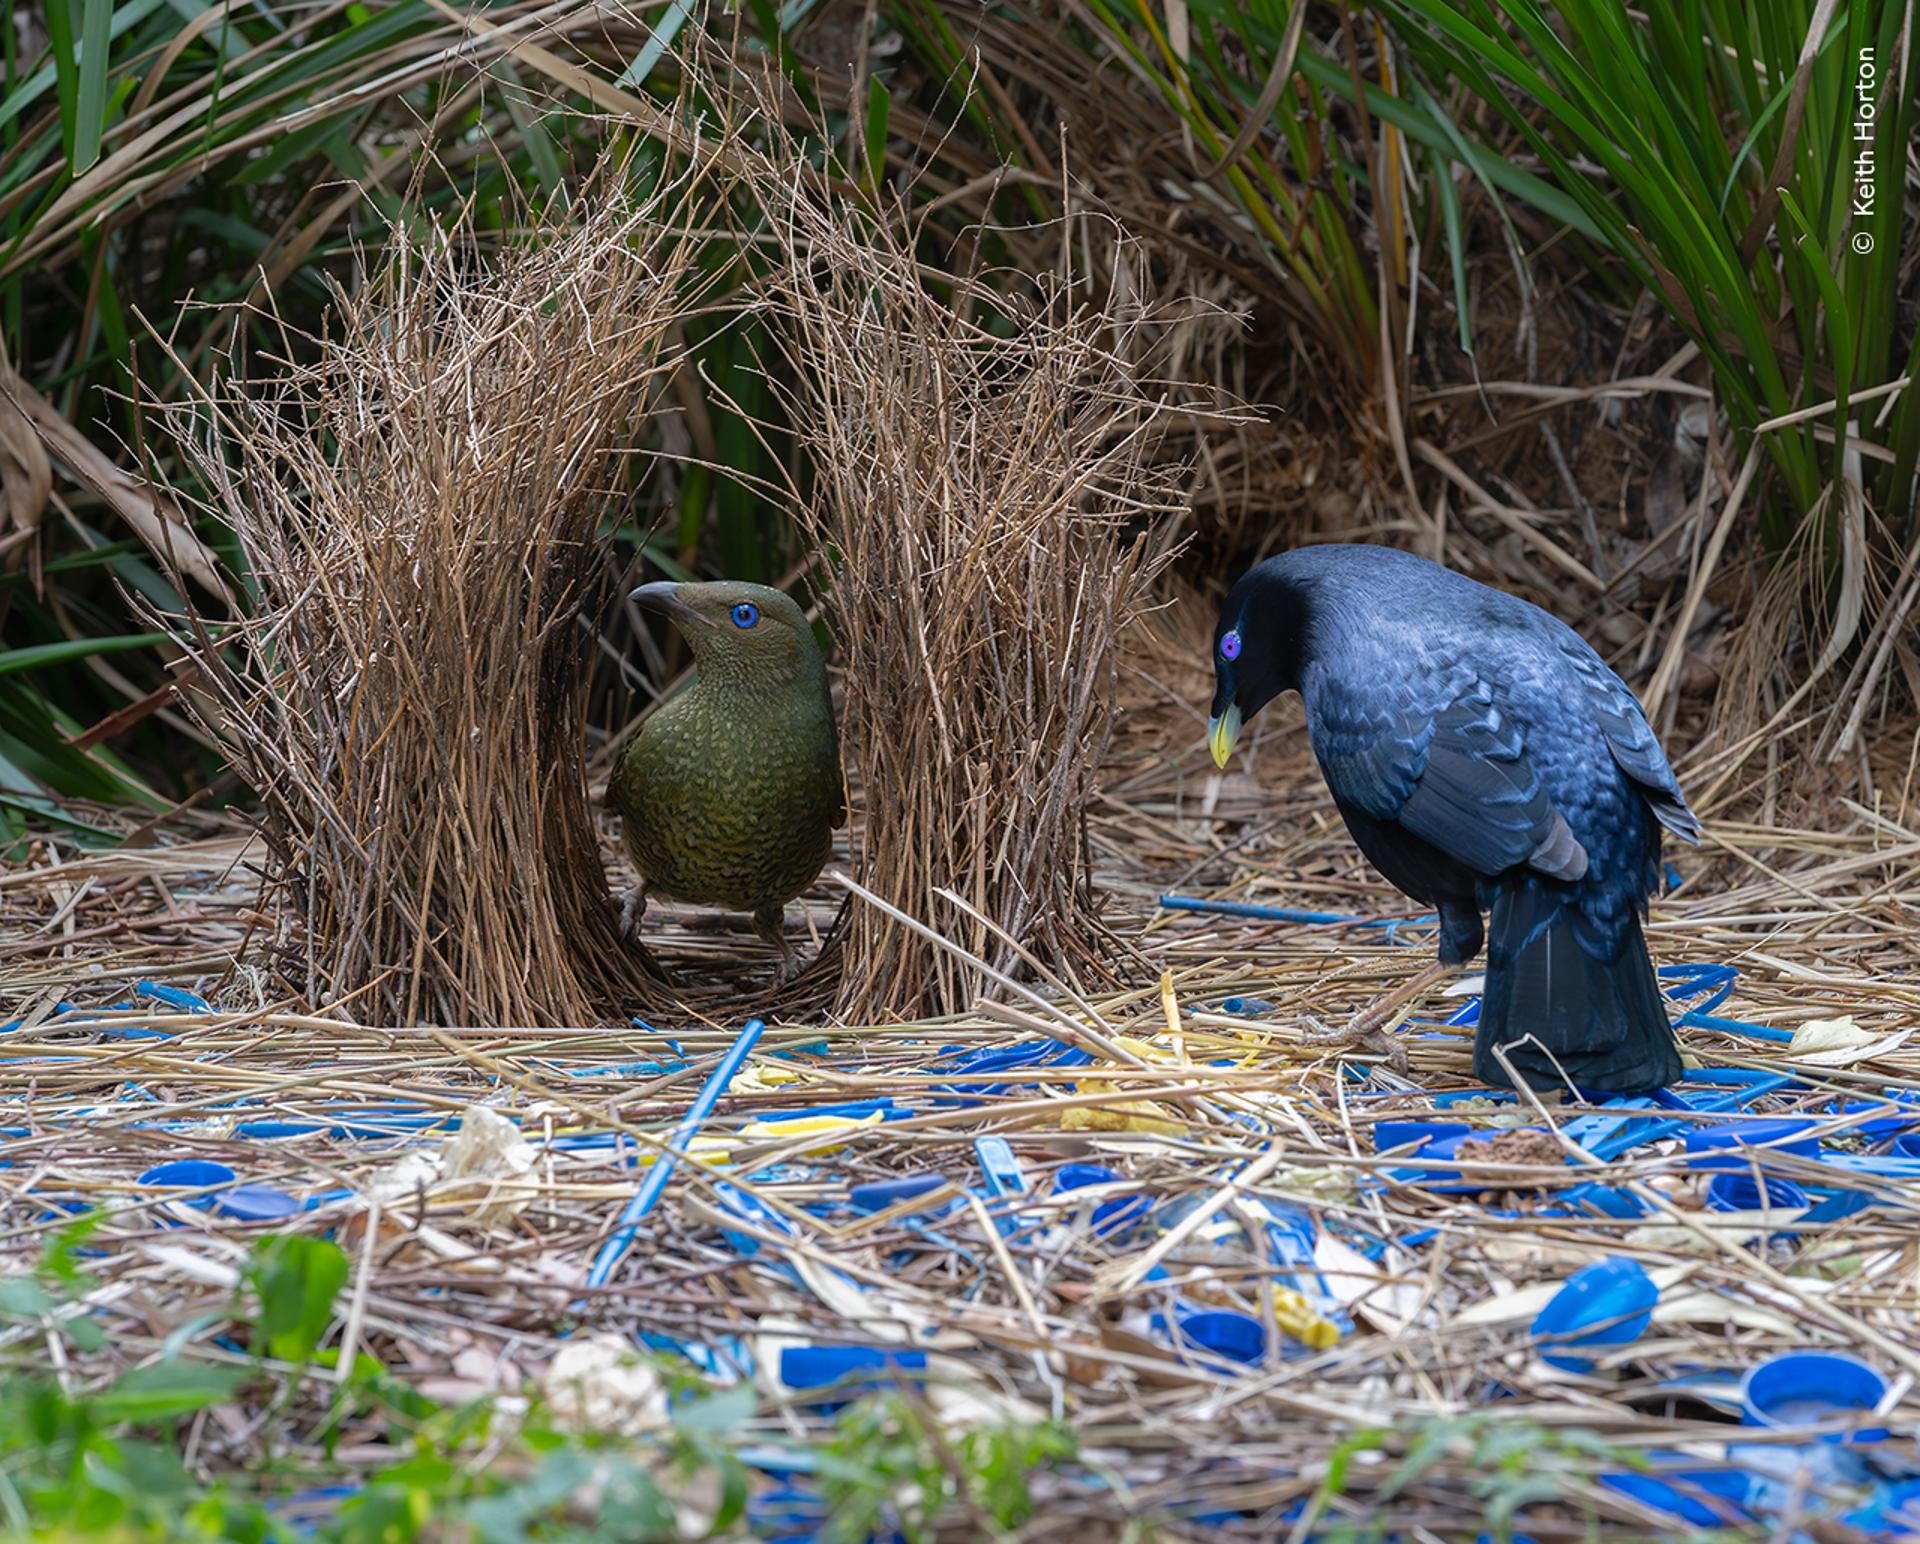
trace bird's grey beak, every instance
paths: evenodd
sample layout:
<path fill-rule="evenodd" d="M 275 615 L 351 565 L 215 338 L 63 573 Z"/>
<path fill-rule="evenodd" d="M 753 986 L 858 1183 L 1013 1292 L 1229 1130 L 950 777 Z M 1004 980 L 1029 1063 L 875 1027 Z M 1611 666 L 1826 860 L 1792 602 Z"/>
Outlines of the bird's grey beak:
<path fill-rule="evenodd" d="M 1227 766 L 1242 727 L 1243 715 L 1237 703 L 1229 706 L 1225 714 L 1210 718 L 1208 734 L 1210 748 L 1216 767 L 1223 769 Z"/>
<path fill-rule="evenodd" d="M 657 581 L 640 586 L 630 592 L 628 598 L 681 624 L 705 624 L 706 618 L 680 598 L 678 584 L 670 581 Z"/>

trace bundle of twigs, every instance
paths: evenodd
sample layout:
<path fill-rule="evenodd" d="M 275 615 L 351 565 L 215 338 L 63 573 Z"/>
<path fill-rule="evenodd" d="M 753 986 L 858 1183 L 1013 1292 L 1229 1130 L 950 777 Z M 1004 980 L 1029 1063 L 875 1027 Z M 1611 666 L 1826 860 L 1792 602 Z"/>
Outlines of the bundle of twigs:
<path fill-rule="evenodd" d="M 777 155 L 757 192 L 773 231 L 770 293 L 798 387 L 789 407 L 818 475 L 817 495 L 800 518 L 834 563 L 824 605 L 846 670 L 845 740 L 865 809 L 853 837 L 853 868 L 881 904 L 857 904 L 848 923 L 841 1012 L 862 1019 L 961 1008 L 986 982 L 978 966 L 1024 974 L 1037 964 L 1073 977 L 1100 954 L 1082 827 L 1114 716 L 1116 641 L 1147 604 L 1151 578 L 1166 557 L 1157 518 L 1175 508 L 1180 470 L 1154 457 L 1167 402 L 1145 367 L 1161 323 L 1137 300 L 1113 289 L 1092 294 L 1069 275 L 961 275 L 932 292 L 914 255 L 921 235 L 902 205 L 779 171 Z M 931 924 L 959 948 L 944 950 L 905 919 Z M 1065 231 L 1062 252 L 1112 232 Z"/>
<path fill-rule="evenodd" d="M 258 597 L 224 642 L 197 617 L 193 629 L 209 713 L 241 778 L 259 795 L 275 878 L 293 894 L 295 990 L 373 1023 L 583 1024 L 646 1001 L 645 957 L 621 938 L 605 884 L 583 775 L 582 628 L 613 569 L 603 535 L 609 511 L 631 489 L 632 445 L 667 360 L 667 341 L 686 310 L 701 178 L 667 179 L 642 202 L 624 195 L 627 167 L 609 160 L 567 206 L 529 212 L 524 231 L 487 256 L 464 219 L 394 239 L 385 268 L 338 296 L 334 329 L 170 416 L 188 465 L 239 538 Z"/>

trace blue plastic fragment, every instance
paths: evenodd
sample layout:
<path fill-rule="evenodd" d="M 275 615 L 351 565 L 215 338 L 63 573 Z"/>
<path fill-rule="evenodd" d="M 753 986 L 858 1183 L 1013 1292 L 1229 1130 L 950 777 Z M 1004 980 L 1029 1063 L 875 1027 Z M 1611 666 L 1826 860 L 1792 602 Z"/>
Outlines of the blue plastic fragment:
<path fill-rule="evenodd" d="M 261 1120 L 240 1123 L 234 1127 L 233 1136 L 257 1140 L 271 1140 L 307 1135 L 329 1129 L 320 1123 L 307 1121 Z"/>
<path fill-rule="evenodd" d="M 1248 1314 L 1232 1310 L 1215 1309 L 1177 1313 L 1176 1321 L 1180 1338 L 1211 1354 L 1242 1365 L 1258 1364 L 1265 1357 L 1267 1341 L 1266 1329 L 1260 1320 Z M 1164 1326 L 1164 1316 L 1155 1315 L 1156 1319 Z"/>
<path fill-rule="evenodd" d="M 925 1352 L 891 1347 L 801 1345 L 784 1347 L 780 1354 L 780 1381 L 789 1388 L 799 1390 L 830 1388 L 851 1395 L 903 1381 L 915 1387 L 923 1386 L 924 1378 L 901 1379 L 901 1373 L 924 1373 L 927 1364 Z"/>
<path fill-rule="evenodd" d="M 148 980 L 136 980 L 132 986 L 137 994 L 180 1010 L 196 1013 L 211 1013 L 215 1010 L 208 1001 L 197 994 L 185 989 Z"/>
<path fill-rule="evenodd" d="M 661 1032 L 646 1021 L 636 1016 L 630 1020 L 634 1025 L 650 1034 L 661 1034 Z M 683 1057 L 684 1053 L 679 1041 L 671 1037 L 665 1037 L 665 1042 L 675 1057 Z"/>
<path fill-rule="evenodd" d="M 1647 1472 L 1629 1470 L 1604 1472 L 1598 1476 L 1599 1484 L 1697 1527 L 1725 1527 L 1753 1521 L 1748 1505 L 1753 1486 L 1750 1476 L 1738 1468 L 1701 1468 L 1697 1461 L 1679 1452 L 1655 1451 L 1645 1455 L 1656 1466 Z"/>
<path fill-rule="evenodd" d="M 605 1064 L 582 1068 L 567 1068 L 555 1069 L 572 1078 L 604 1077 L 651 1077 L 664 1076 L 684 1070 L 690 1064 L 685 1061 L 664 1062 L 655 1060 Z"/>
<path fill-rule="evenodd" d="M 1843 1117 L 1866 1117 L 1855 1121 L 1848 1131 L 1870 1139 L 1896 1136 L 1895 1151 L 1901 1151 L 1899 1134 L 1920 1123 L 1920 1104 L 1910 1090 L 1888 1088 L 1884 1100 L 1860 1101 L 1833 1100 L 1827 1108 L 1833 1115 Z M 1920 1143 L 1911 1149 L 1913 1155 L 1920 1155 Z"/>
<path fill-rule="evenodd" d="M 613 1234 L 597 1253 L 585 1281 L 590 1288 L 604 1285 L 635 1238 L 639 1223 L 659 1200 L 678 1161 L 748 1057 L 763 1032 L 765 1023 L 758 1018 L 749 1020 L 682 1117 L 621 1214 Z"/>
<path fill-rule="evenodd" d="M 976 1156 L 981 1165 L 985 1190 L 990 1198 L 1025 1195 L 1028 1189 L 1023 1168 L 1006 1139 L 996 1136 L 984 1136 L 975 1139 L 974 1146 Z"/>
<path fill-rule="evenodd" d="M 1645 1332 L 1660 1292 L 1638 1261 L 1615 1256 L 1592 1264 L 1573 1274 L 1541 1311 L 1531 1327 L 1542 1359 L 1564 1370 L 1585 1373 L 1593 1371 L 1593 1360 L 1569 1348 L 1609 1348 L 1630 1343 Z"/>
<path fill-rule="evenodd" d="M 1888 1393 L 1887 1380 L 1865 1362 L 1846 1354 L 1827 1352 L 1796 1352 L 1770 1358 L 1749 1370 L 1741 1387 L 1742 1419 L 1745 1425 L 1774 1428 L 1795 1427 L 1850 1421 L 1854 1429 L 1821 1434 L 1820 1441 L 1862 1444 L 1887 1440 L 1889 1433 L 1886 1427 L 1864 1425 Z"/>
<path fill-rule="evenodd" d="M 1843 1516 L 1842 1521 L 1875 1540 L 1900 1541 L 1920 1539 L 1920 1480 L 1907 1480 L 1882 1487 L 1870 1503 Z"/>
<path fill-rule="evenodd" d="M 869 1214 L 883 1211 L 901 1202 L 936 1190 L 947 1184 L 947 1176 L 936 1171 L 908 1175 L 885 1181 L 871 1182 L 853 1186 L 849 1191 L 849 1202 L 856 1211 Z"/>
<path fill-rule="evenodd" d="M 1920 1181 L 1920 1157 L 1832 1152 L 1823 1153 L 1821 1161 L 1827 1168 L 1846 1173 L 1853 1173 L 1903 1181 Z"/>
<path fill-rule="evenodd" d="M 1561 1192 L 1560 1200 L 1572 1208 L 1620 1219 L 1636 1219 L 1646 1215 L 1648 1209 L 1645 1203 L 1630 1190 L 1594 1182 L 1584 1182 Z"/>
<path fill-rule="evenodd" d="M 1136 1192 L 1111 1197 L 1096 1204 L 1092 1211 L 1090 1221 L 1095 1235 L 1105 1236 L 1117 1233 L 1146 1215 L 1152 1204 L 1147 1196 Z M 1053 1172 L 1053 1191 L 1057 1193 L 1090 1186 L 1124 1183 L 1127 1177 L 1106 1166 L 1082 1163 L 1067 1163 Z"/>
<path fill-rule="evenodd" d="M 243 1184 L 217 1193 L 208 1199 L 211 1209 L 218 1214 L 245 1221 L 271 1221 L 298 1214 L 304 1209 L 302 1203 L 294 1197 L 280 1190 L 262 1185 Z"/>
<path fill-rule="evenodd" d="M 1605 1112 L 1577 1118 L 1562 1130 L 1594 1158 L 1608 1162 L 1635 1148 L 1684 1132 L 1700 1129 L 1697 1123 L 1683 1117 L 1656 1117 L 1646 1099 L 1622 1098 L 1605 1101 Z M 1684 1109 L 1696 1114 L 1736 1109 L 1791 1082 L 1789 1074 L 1754 1073 L 1742 1069 L 1730 1089 L 1683 1094 L 1668 1089 L 1663 1107 Z M 1647 1109 L 1647 1114 L 1632 1113 Z"/>
<path fill-rule="evenodd" d="M 1435 1139 L 1468 1135 L 1476 1129 L 1467 1123 L 1417 1120 L 1381 1120 L 1372 1126 L 1375 1152 L 1387 1152 L 1414 1144 L 1424 1144 Z"/>
<path fill-rule="evenodd" d="M 1792 1030 L 1719 1017 L 1696 1010 L 1689 1010 L 1676 1023 L 1676 1027 L 1699 1027 L 1777 1043 L 1790 1043 L 1793 1037 Z"/>
<path fill-rule="evenodd" d="M 1158 902 L 1163 909 L 1312 924 L 1359 924 L 1364 920 L 1351 915 L 1265 906 L 1251 903 L 1225 901 L 1170 894 L 1161 895 Z"/>
<path fill-rule="evenodd" d="M 1683 1140 L 1690 1167 L 1699 1170 L 1749 1170 L 1756 1162 L 1764 1166 L 1769 1158 L 1783 1153 L 1817 1159 L 1822 1151 L 1818 1138 L 1811 1135 L 1819 1123 L 1810 1118 L 1743 1118 L 1688 1129 Z"/>
<path fill-rule="evenodd" d="M 1071 1067 L 1091 1064 L 1094 1058 L 1089 1051 L 1052 1038 L 1038 1038 L 1003 1047 L 990 1047 L 945 1053 L 936 1058 L 930 1070 L 945 1076 L 987 1073 L 1030 1067 Z M 1002 1094 L 1009 1088 L 1022 1085 L 1010 1082 L 999 1084 L 956 1083 L 940 1086 L 942 1091 L 972 1102 Z"/>

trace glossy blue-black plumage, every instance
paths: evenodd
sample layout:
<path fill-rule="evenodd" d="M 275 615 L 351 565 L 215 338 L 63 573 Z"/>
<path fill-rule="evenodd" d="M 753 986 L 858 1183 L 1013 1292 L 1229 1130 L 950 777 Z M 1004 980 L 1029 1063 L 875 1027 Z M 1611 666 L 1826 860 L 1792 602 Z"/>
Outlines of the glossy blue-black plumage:
<path fill-rule="evenodd" d="M 1508 1065 L 1529 1083 L 1639 1093 L 1678 1079 L 1682 1068 L 1639 925 L 1657 875 L 1661 828 L 1694 842 L 1699 827 L 1633 694 L 1571 629 L 1538 608 L 1413 555 L 1378 547 L 1318 546 L 1276 556 L 1245 574 L 1228 597 L 1215 636 L 1216 718 L 1236 707 L 1244 721 L 1283 689 L 1301 691 L 1313 748 L 1336 803 L 1361 849 L 1390 882 L 1441 915 L 1440 959 L 1464 964 L 1482 947 L 1482 911 L 1491 912 L 1487 979 L 1475 1052 L 1475 1073 L 1492 1084 L 1511 1084 Z M 1218 642 L 1231 630 L 1241 638 L 1237 659 L 1223 659 Z"/>

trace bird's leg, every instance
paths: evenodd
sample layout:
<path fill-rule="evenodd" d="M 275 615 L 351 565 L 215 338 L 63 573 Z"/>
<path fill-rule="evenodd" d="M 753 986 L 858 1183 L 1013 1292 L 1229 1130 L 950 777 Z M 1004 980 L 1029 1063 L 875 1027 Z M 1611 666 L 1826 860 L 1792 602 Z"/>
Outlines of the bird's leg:
<path fill-rule="evenodd" d="M 776 971 L 774 986 L 783 987 L 798 972 L 798 957 L 784 930 L 784 904 L 765 906 L 754 913 L 753 921 L 756 934 L 774 945 L 780 951 L 780 963 Z"/>
<path fill-rule="evenodd" d="M 627 939 L 638 939 L 640 924 L 646 910 L 648 897 L 648 887 L 645 880 L 641 880 L 628 890 L 623 897 L 620 916 L 620 930 Z"/>
<path fill-rule="evenodd" d="M 1395 1071 L 1405 1072 L 1409 1063 L 1406 1048 L 1387 1028 L 1399 1014 L 1435 983 L 1455 968 L 1444 962 L 1436 961 L 1359 1013 L 1343 1029 L 1307 1034 L 1306 1043 L 1342 1046 L 1352 1046 L 1364 1043 L 1384 1054 Z"/>

